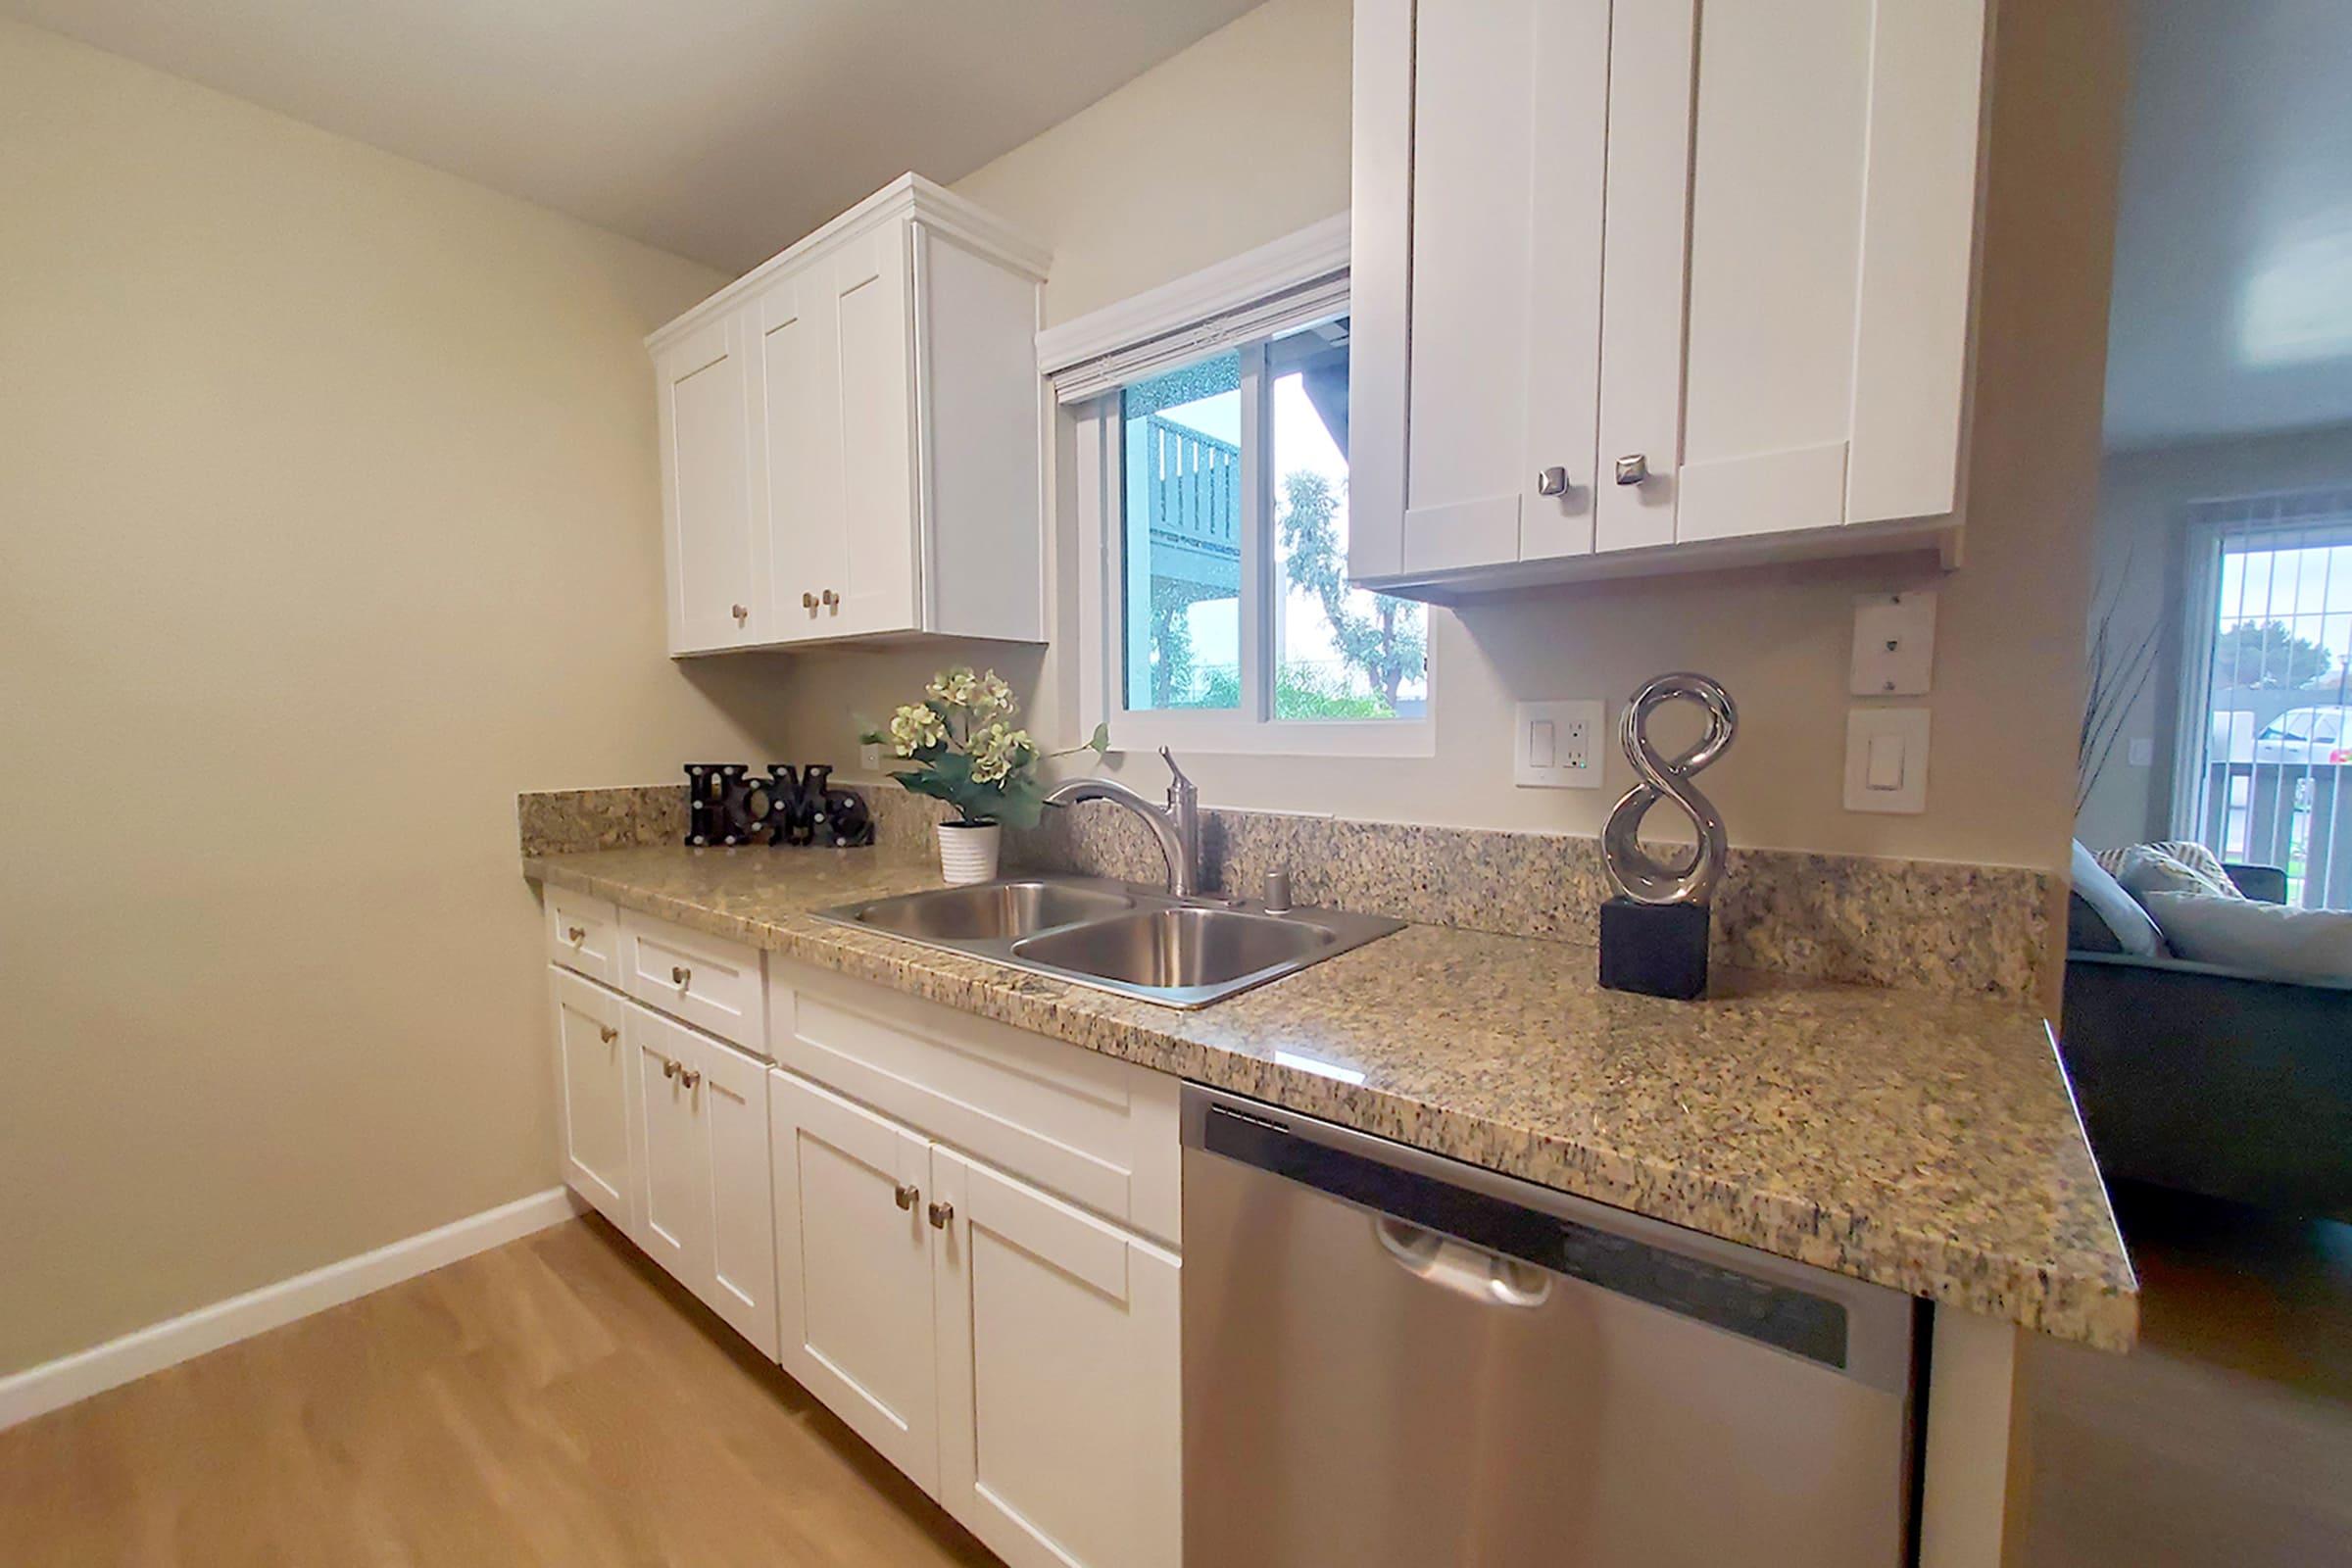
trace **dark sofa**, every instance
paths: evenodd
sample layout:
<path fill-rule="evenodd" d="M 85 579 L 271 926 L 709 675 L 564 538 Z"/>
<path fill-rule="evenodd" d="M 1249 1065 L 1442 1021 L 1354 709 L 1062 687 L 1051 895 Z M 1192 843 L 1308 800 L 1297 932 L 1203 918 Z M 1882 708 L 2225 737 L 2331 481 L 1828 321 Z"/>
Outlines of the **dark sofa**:
<path fill-rule="evenodd" d="M 2077 895 L 2073 899 L 2060 1045 L 2103 1174 L 2285 1211 L 2352 1218 L 2352 984 L 2284 980 L 2167 957 L 2099 950 L 2117 946 L 2102 917 Z M 2248 897 L 2283 902 L 2284 874 L 2272 867 L 2230 866 L 2228 872 Z"/>

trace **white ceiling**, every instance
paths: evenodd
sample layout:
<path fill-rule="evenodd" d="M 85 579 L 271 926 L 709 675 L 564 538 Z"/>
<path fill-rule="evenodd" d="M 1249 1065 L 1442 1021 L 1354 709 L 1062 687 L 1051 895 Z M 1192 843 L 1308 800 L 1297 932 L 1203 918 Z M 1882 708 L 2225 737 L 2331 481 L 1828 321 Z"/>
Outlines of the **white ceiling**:
<path fill-rule="evenodd" d="M 2344 0 L 2141 0 L 2135 77 L 2125 155 L 2106 405 L 2107 444 L 2127 448 L 2352 419 L 2352 6 Z"/>
<path fill-rule="evenodd" d="M 955 181 L 1252 7 L 1252 0 L 0 0 L 1 12 L 731 271 L 746 270 L 906 170 Z"/>

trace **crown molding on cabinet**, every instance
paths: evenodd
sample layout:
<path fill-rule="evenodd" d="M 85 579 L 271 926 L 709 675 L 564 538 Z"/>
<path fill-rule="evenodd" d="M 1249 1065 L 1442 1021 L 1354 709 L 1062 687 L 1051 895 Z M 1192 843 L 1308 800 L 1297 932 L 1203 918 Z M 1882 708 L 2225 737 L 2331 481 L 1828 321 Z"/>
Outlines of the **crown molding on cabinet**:
<path fill-rule="evenodd" d="M 909 216 L 933 231 L 952 238 L 1043 283 L 1052 261 L 1050 250 L 984 210 L 922 175 L 910 172 L 896 180 L 647 336 L 647 349 L 657 352 L 726 312 L 736 301 L 757 290 L 769 275 L 791 270 L 854 238 L 882 221 Z"/>

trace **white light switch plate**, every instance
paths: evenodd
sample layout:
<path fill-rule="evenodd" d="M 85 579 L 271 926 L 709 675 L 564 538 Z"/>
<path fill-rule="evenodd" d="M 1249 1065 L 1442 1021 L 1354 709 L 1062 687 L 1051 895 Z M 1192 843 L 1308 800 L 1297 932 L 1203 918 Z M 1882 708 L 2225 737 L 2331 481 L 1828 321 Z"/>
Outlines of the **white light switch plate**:
<path fill-rule="evenodd" d="M 1862 596 L 1856 599 L 1849 691 L 1856 696 L 1924 695 L 1931 689 L 1936 595 L 1925 591 Z"/>
<path fill-rule="evenodd" d="M 1518 703 L 1516 709 L 1513 754 L 1514 782 L 1521 787 L 1557 788 L 1598 788 L 1601 782 L 1607 738 L 1604 704 L 1596 699 Z"/>
<path fill-rule="evenodd" d="M 861 771 L 870 775 L 879 771 L 882 765 L 882 746 L 878 743 L 861 743 L 859 750 L 859 764 Z"/>
<path fill-rule="evenodd" d="M 1857 708 L 1849 710 L 1844 771 L 1844 806 L 1847 810 L 1912 814 L 1925 812 L 1930 710 L 1925 709 Z"/>

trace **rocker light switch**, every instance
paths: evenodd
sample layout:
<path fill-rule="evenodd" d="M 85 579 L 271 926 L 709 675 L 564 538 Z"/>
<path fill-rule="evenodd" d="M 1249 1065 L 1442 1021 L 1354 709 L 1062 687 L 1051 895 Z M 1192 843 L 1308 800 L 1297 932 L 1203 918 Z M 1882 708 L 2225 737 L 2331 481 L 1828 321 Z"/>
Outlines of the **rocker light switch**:
<path fill-rule="evenodd" d="M 1929 732 L 1929 709 L 1855 708 L 1849 710 L 1843 793 L 1845 808 L 1856 811 L 1913 814 L 1925 812 Z"/>

